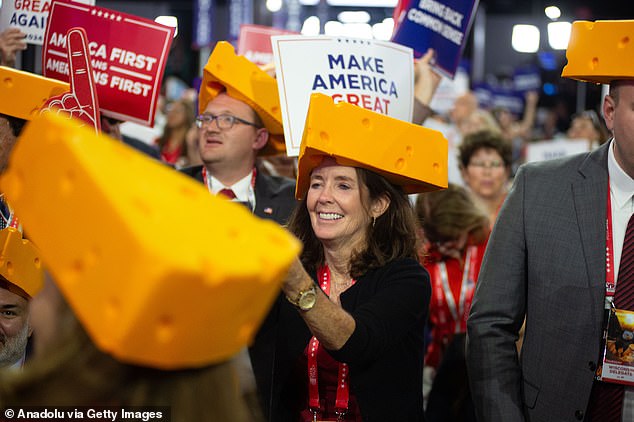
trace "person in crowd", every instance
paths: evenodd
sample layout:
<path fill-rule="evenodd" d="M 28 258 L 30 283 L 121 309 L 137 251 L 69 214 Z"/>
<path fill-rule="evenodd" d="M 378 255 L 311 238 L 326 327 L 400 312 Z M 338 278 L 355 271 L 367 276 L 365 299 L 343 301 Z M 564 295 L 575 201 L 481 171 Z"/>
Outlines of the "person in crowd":
<path fill-rule="evenodd" d="M 425 243 L 427 247 L 424 253 L 425 268 L 429 271 L 432 285 L 432 294 L 429 313 L 429 324 L 431 328 L 431 342 L 428 347 L 425 362 L 426 367 L 431 371 L 431 379 L 442 360 L 443 354 L 455 335 L 466 332 L 466 322 L 489 232 L 489 221 L 487 215 L 475 205 L 468 192 L 462 187 L 450 184 L 447 190 L 419 194 L 416 201 L 415 208 L 419 224 L 422 229 Z"/>
<path fill-rule="evenodd" d="M 18 95 L 21 101 L 0 101 L 0 175 L 5 171 L 8 164 L 10 154 L 27 121 L 33 118 L 36 112 L 43 104 L 45 99 L 61 93 L 68 86 L 58 81 L 8 67 L 0 66 L 0 78 L 5 82 L 0 85 L 0 98 L 11 98 Z M 19 228 L 19 221 L 0 190 L 0 230 L 10 226 Z"/>
<path fill-rule="evenodd" d="M 450 183 L 461 184 L 462 182 L 456 157 L 457 147 L 461 139 L 460 133 L 455 126 L 447 124 L 438 120 L 439 115 L 430 108 L 430 104 L 437 89 L 442 80 L 442 76 L 433 70 L 432 63 L 434 62 L 436 53 L 433 49 L 429 49 L 420 59 L 415 62 L 414 109 L 412 123 L 419 124 L 440 131 L 449 141 L 448 170 L 448 179 Z M 456 118 L 469 111 L 461 109 L 472 107 L 471 101 L 476 96 L 464 95 L 460 100 L 455 112 Z"/>
<path fill-rule="evenodd" d="M 595 43 L 596 48 L 581 41 L 593 37 L 593 25 L 574 25 L 567 53 L 571 69 L 563 75 L 596 83 L 609 83 L 609 93 L 603 101 L 603 114 L 613 139 L 593 151 L 555 160 L 526 164 L 520 168 L 489 240 L 467 326 L 467 360 L 470 382 L 478 419 L 489 421 L 629 421 L 634 418 L 631 405 L 634 401 L 631 386 L 607 381 L 603 339 L 611 308 L 634 310 L 630 292 L 633 285 L 634 227 L 632 194 L 634 188 L 634 74 L 631 68 L 616 66 L 586 71 L 589 58 L 610 52 L 601 50 L 605 43 Z M 514 345 L 524 319 L 526 323 L 524 342 L 520 357 Z M 618 31 L 632 32 L 632 21 L 607 21 L 606 25 L 620 25 Z"/>
<path fill-rule="evenodd" d="M 40 259 L 39 254 L 31 242 L 23 238 L 20 232 L 11 226 L 0 231 L 0 259 L 3 264 L 0 267 L 0 341 L 0 368 L 22 368 L 26 359 L 27 349 L 32 332 L 29 316 L 29 305 L 32 297 L 42 288 L 43 280 L 42 268 L 38 264 Z"/>
<path fill-rule="evenodd" d="M 475 202 L 485 211 L 492 227 L 494 223 L 500 208 L 506 197 L 511 170 L 511 146 L 498 135 L 489 131 L 480 131 L 467 136 L 459 148 L 460 169 L 463 180 L 470 190 Z"/>
<path fill-rule="evenodd" d="M 454 124 L 459 134 L 463 135 L 464 128 L 467 123 L 469 117 L 478 107 L 478 101 L 476 95 L 472 92 L 467 92 L 457 97 L 452 107 L 449 112 L 450 121 Z M 461 144 L 461 138 L 454 143 L 457 145 Z"/>
<path fill-rule="evenodd" d="M 518 120 L 517 116 L 507 109 L 503 107 L 494 109 L 493 114 L 497 121 L 502 131 L 502 138 L 512 146 L 512 170 L 514 175 L 517 168 L 524 158 L 523 156 L 525 144 L 533 140 L 533 131 L 535 127 L 537 112 L 537 107 L 539 99 L 539 94 L 535 91 L 529 91 L 525 93 L 524 109 L 522 119 Z"/>
<path fill-rule="evenodd" d="M 573 117 L 570 127 L 565 135 L 569 139 L 573 139 L 586 140 L 589 144 L 589 149 L 594 149 L 605 142 L 608 138 L 608 133 L 602 121 L 594 110 L 586 110 Z"/>
<path fill-rule="evenodd" d="M 102 406 L 136 410 L 171 412 L 171 421 L 253 421 L 239 391 L 235 372 L 228 360 L 252 338 L 272 299 L 278 294 L 281 280 L 300 250 L 299 242 L 279 226 L 257 219 L 241 206 L 210 196 L 200 184 L 125 148 L 120 143 L 81 127 L 75 121 L 47 113 L 32 121 L 21 136 L 2 181 L 5 192 L 22 217 L 24 226 L 42 253 L 42 263 L 48 273 L 43 291 L 31 301 L 31 323 L 36 337 L 34 355 L 20 374 L 0 374 L 0 407 L 47 406 Z M 180 222 L 175 230 L 164 229 L 176 221 Z M 214 233 L 214 243 L 209 245 L 209 233 Z"/>
<path fill-rule="evenodd" d="M 415 73 L 414 102 L 413 123 L 418 124 L 424 124 L 425 120 L 433 114 L 433 110 L 429 107 L 435 93 L 442 79 L 441 75 L 434 71 L 431 65 L 433 62 L 436 54 L 433 49 L 429 49 L 420 59 L 416 61 L 414 67 Z"/>
<path fill-rule="evenodd" d="M 424 330 L 430 294 L 429 275 L 417 261 L 415 216 L 404 189 L 411 193 L 431 189 L 425 182 L 427 171 L 419 166 L 406 166 L 411 173 L 405 178 L 373 151 L 374 145 L 404 150 L 408 141 L 399 135 L 406 133 L 408 139 L 427 138 L 429 145 L 439 142 L 446 143 L 436 132 L 344 103 L 335 104 L 324 94 L 312 94 L 299 160 L 296 197 L 301 199 L 289 222 L 289 229 L 305 244 L 300 260 L 293 265 L 283 285 L 283 297 L 279 298 L 256 338 L 256 345 L 262 354 L 253 354 L 254 365 L 270 369 L 257 381 L 268 407 L 265 413 L 269 421 L 345 420 L 349 421 L 396 420 L 423 421 L 422 370 L 425 349 Z M 372 121 L 373 132 L 394 135 L 374 139 L 364 131 L 366 121 Z M 327 130 L 330 142 L 317 135 Z M 427 156 L 434 156 L 433 147 L 428 147 Z"/>
<path fill-rule="evenodd" d="M 194 119 L 194 121 L 188 131 L 187 131 L 185 140 L 187 145 L 187 160 L 188 164 L 192 167 L 197 166 L 201 166 L 202 162 L 199 151 L 198 142 L 200 135 L 200 130 L 197 125 L 197 123 Z"/>
<path fill-rule="evenodd" d="M 266 175 L 255 167 L 257 156 L 279 153 L 285 150 L 276 81 L 244 57 L 236 56 L 230 44 L 221 41 L 216 46 L 206 65 L 200 92 L 199 107 L 200 114 L 195 118 L 199 129 L 198 148 L 203 165 L 186 168 L 183 172 L 206 184 L 211 194 L 222 194 L 245 204 L 259 217 L 274 220 L 281 224 L 287 221 L 296 203 L 294 196 L 294 182 L 286 178 Z M 259 84 L 251 84 L 251 78 L 258 78 Z"/>
<path fill-rule="evenodd" d="M 466 136 L 476 132 L 487 130 L 498 135 L 501 135 L 501 129 L 491 112 L 481 108 L 477 108 L 466 118 L 462 126 L 462 132 L 463 136 Z"/>
<path fill-rule="evenodd" d="M 532 131 L 535 123 L 539 94 L 535 91 L 530 91 L 525 94 L 524 110 L 523 115 L 520 121 L 511 111 L 506 108 L 494 108 L 493 113 L 502 131 L 502 136 L 507 142 L 512 143 L 518 139 L 524 142 L 532 141 Z"/>
<path fill-rule="evenodd" d="M 276 80 L 244 57 L 237 56 L 229 43 L 219 42 L 214 49 L 205 68 L 199 96 L 199 115 L 195 118 L 199 130 L 198 149 L 202 165 L 181 169 L 184 173 L 205 184 L 211 194 L 224 196 L 234 201 L 244 204 L 258 217 L 285 224 L 296 204 L 294 196 L 295 185 L 293 180 L 267 174 L 256 167 L 257 157 L 281 154 L 285 149 L 281 113 Z M 243 391 L 246 398 L 251 404 L 250 409 L 256 409 L 267 406 L 258 398 L 256 381 L 260 376 L 271 371 L 271 367 L 252 365 L 248 353 L 245 349 L 236 359 Z M 257 343 L 249 349 L 252 354 Z"/>
<path fill-rule="evenodd" d="M 186 137 L 188 132 L 194 123 L 195 115 L 194 106 L 192 102 L 185 99 L 169 102 L 166 107 L 166 122 L 162 134 L 155 142 L 160 152 L 163 161 L 176 167 L 181 168 L 189 165 L 189 158 L 188 145 L 186 141 Z"/>
<path fill-rule="evenodd" d="M 7 66 L 11 67 L 15 66 L 17 52 L 26 49 L 27 45 L 25 39 L 27 35 L 18 28 L 8 28 L 1 32 L 0 33 L 0 66 Z"/>

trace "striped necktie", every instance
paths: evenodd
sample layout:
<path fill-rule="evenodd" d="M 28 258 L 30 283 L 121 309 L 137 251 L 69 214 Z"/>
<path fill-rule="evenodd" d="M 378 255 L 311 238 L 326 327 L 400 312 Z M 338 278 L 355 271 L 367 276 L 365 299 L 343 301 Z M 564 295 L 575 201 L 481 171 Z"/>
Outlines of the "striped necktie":
<path fill-rule="evenodd" d="M 614 296 L 614 304 L 617 309 L 634 310 L 634 215 L 632 215 L 628 223 L 624 240 L 619 268 L 616 290 Z M 622 414 L 624 391 L 623 385 L 603 382 L 594 382 L 590 403 L 588 410 L 591 422 L 621 422 L 622 418 Z"/>

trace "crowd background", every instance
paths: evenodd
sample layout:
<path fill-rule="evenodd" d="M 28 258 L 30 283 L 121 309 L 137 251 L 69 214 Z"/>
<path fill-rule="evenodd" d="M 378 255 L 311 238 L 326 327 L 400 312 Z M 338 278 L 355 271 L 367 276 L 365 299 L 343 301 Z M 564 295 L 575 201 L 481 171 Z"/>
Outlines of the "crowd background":
<path fill-rule="evenodd" d="M 544 89 L 525 92 L 521 110 L 483 103 L 468 83 L 466 89 L 457 89 L 441 110 L 437 110 L 429 97 L 424 103 L 429 108 L 430 116 L 417 123 L 441 131 L 449 141 L 449 180 L 452 185 L 446 193 L 424 194 L 410 198 L 415 203 L 419 219 L 419 253 L 431 277 L 432 289 L 444 280 L 437 267 L 440 262 L 449 267 L 449 289 L 435 296 L 433 291 L 427 333 L 428 344 L 426 366 L 433 370 L 427 372 L 427 395 L 434 407 L 427 413 L 430 420 L 443 420 L 451 406 L 455 420 L 473 420 L 463 355 L 466 318 L 487 239 L 516 171 L 527 159 L 526 151 L 533 143 L 560 140 L 583 143 L 589 151 L 597 148 L 608 140 L 608 132 L 600 111 L 601 100 L 596 95 L 596 86 L 581 109 L 567 98 L 552 98 Z M 154 128 L 149 129 L 123 122 L 120 127 L 121 136 L 136 139 L 155 151 L 163 162 L 178 169 L 203 164 L 197 148 L 198 128 L 195 123 L 198 95 L 198 80 L 176 73 L 166 78 L 157 110 Z M 282 157 L 257 157 L 257 169 L 265 174 L 295 178 L 297 174 L 297 163 L 295 158 Z M 15 54 L 27 49 L 19 34 L 12 30 L 5 30 L 0 36 L 2 65 L 16 66 Z M 438 316 L 448 301 L 456 301 L 462 294 L 458 282 L 470 284 L 463 302 L 462 312 L 455 330 L 445 328 L 447 321 Z M 448 211 L 442 208 L 444 200 L 449 202 Z M 440 370 L 448 367 L 454 371 L 448 374 Z M 176 62 L 183 59 L 175 49 Z M 466 225 L 465 215 L 473 221 Z M 451 214 L 443 220 L 442 212 Z M 470 254 L 477 255 L 476 259 L 470 260 Z M 470 263 L 478 268 L 469 269 Z M 432 92 L 438 87 L 437 80 Z"/>

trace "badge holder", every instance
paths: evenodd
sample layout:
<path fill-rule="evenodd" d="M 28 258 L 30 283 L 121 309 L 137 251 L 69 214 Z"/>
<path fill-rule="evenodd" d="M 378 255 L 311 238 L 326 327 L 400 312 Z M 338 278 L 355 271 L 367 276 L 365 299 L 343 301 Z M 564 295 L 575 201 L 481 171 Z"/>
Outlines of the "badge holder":
<path fill-rule="evenodd" d="M 634 386 L 634 311 L 623 310 L 612 307 L 608 312 L 607 322 L 603 338 L 603 349 L 600 359 L 600 363 L 595 374 L 595 378 L 600 381 Z"/>

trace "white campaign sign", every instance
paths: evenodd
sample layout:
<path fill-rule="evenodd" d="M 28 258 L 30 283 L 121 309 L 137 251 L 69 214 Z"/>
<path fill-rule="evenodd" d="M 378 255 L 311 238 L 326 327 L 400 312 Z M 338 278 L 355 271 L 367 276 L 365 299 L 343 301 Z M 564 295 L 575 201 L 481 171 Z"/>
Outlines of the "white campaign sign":
<path fill-rule="evenodd" d="M 52 0 L 6 0 L 1 2 L 2 6 L 0 9 L 0 31 L 9 28 L 18 28 L 26 34 L 26 43 L 42 46 Z M 95 6 L 95 0 L 71 0 L 75 2 Z"/>
<path fill-rule="evenodd" d="M 577 139 L 573 140 L 569 139 L 557 139 L 552 140 L 528 143 L 526 146 L 526 162 L 543 161 L 562 157 L 590 151 L 590 143 L 586 140 Z"/>
<path fill-rule="evenodd" d="M 287 151 L 288 156 L 298 156 L 311 94 L 317 92 L 331 96 L 335 102 L 345 101 L 373 111 L 406 121 L 411 122 L 413 110 L 413 86 L 414 80 L 413 53 L 411 48 L 389 42 L 324 36 L 309 37 L 298 35 L 272 36 L 273 48 Z"/>

